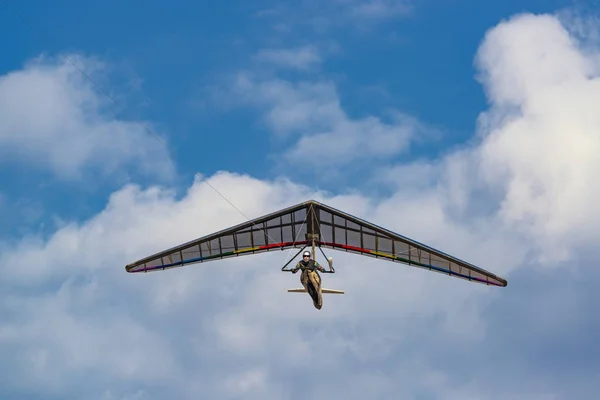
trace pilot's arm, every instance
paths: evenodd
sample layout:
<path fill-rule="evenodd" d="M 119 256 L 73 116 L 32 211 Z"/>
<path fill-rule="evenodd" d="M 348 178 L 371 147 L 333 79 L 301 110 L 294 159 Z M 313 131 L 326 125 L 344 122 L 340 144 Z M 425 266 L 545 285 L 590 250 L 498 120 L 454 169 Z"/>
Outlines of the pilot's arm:
<path fill-rule="evenodd" d="M 297 273 L 300 268 L 300 262 L 298 262 L 295 268 L 294 268 L 290 271 L 294 274 Z"/>
<path fill-rule="evenodd" d="M 324 272 L 325 272 L 325 268 L 323 267 L 315 260 L 314 265 L 315 263 L 315 266 L 319 271 Z"/>

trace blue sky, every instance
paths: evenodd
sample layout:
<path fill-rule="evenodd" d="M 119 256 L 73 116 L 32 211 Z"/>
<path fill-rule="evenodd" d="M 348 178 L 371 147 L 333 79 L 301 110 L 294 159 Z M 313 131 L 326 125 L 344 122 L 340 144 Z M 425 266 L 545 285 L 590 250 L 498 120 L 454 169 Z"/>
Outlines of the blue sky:
<path fill-rule="evenodd" d="M 595 316 L 594 264 L 600 220 L 594 212 L 600 197 L 597 178 L 600 120 L 594 107 L 600 100 L 600 26 L 595 2 L 541 1 L 516 2 L 352 0 L 284 2 L 182 2 L 169 6 L 157 1 L 87 3 L 66 1 L 53 5 L 30 0 L 4 3 L 0 8 L 0 228 L 0 267 L 2 271 L 0 318 L 0 398 L 123 399 L 197 398 L 200 392 L 214 398 L 304 399 L 299 374 L 311 367 L 323 379 L 311 385 L 315 398 L 331 398 L 336 393 L 384 398 L 445 399 L 587 399 L 598 390 L 594 341 L 600 327 Z M 256 216 L 313 197 L 484 267 L 508 279 L 508 288 L 487 288 L 404 267 L 381 265 L 374 274 L 370 262 L 336 253 L 335 285 L 347 290 L 348 296 L 327 299 L 323 310 L 315 312 L 307 298 L 287 296 L 290 278 L 277 272 L 284 255 L 224 261 L 219 268 L 192 267 L 144 276 L 126 275 L 122 266 L 135 259 L 242 221 L 244 217 L 202 182 L 205 178 L 248 216 Z M 93 79 L 95 85 L 72 66 L 71 61 Z"/>
<path fill-rule="evenodd" d="M 109 107 L 108 115 L 129 121 L 138 119 L 151 120 L 169 141 L 168 150 L 176 161 L 178 183 L 186 187 L 196 172 L 207 174 L 223 169 L 269 178 L 282 174 L 295 178 L 316 182 L 333 191 L 357 187 L 357 182 L 323 170 L 316 174 L 304 173 L 275 161 L 290 143 L 273 137 L 253 109 L 234 106 L 222 112 L 208 93 L 215 82 L 226 81 L 241 70 L 261 71 L 269 67 L 253 61 L 260 50 L 314 46 L 321 60 L 314 71 L 278 71 L 273 73 L 280 77 L 313 83 L 326 82 L 333 84 L 337 99 L 349 117 L 384 116 L 387 109 L 397 109 L 418 119 L 437 132 L 433 136 L 413 144 L 411 151 L 389 157 L 388 161 L 435 157 L 451 145 L 464 142 L 472 136 L 477 116 L 486 106 L 484 94 L 474 78 L 473 56 L 486 30 L 502 19 L 521 11 L 540 12 L 561 9 L 571 3 L 554 1 L 504 2 L 489 6 L 471 0 L 444 5 L 428 1 L 407 5 L 398 14 L 340 18 L 337 22 L 327 21 L 335 12 L 349 13 L 353 3 L 334 2 L 320 10 L 318 2 L 306 1 L 295 11 L 293 3 L 245 2 L 182 3 L 166 6 L 161 2 L 130 3 L 126 8 L 116 2 L 105 2 L 101 5 L 67 1 L 57 7 L 35 2 L 9 3 L 3 7 L 2 31 L 4 54 L 0 62 L 0 70 L 7 72 L 21 68 L 25 62 L 42 54 L 53 56 L 75 53 L 98 58 L 110 64 L 110 71 L 93 79 L 101 79 L 100 86 L 115 96 L 123 107 Z M 81 218 L 102 208 L 107 194 L 122 183 L 119 179 L 93 183 L 84 190 L 70 185 L 53 185 L 53 179 L 40 170 L 34 179 L 29 171 L 17 179 L 5 169 L 0 178 L 15 194 L 10 199 L 24 202 L 34 208 L 47 208 L 67 219 L 74 210 Z M 46 199 L 41 207 L 36 182 L 44 182 Z"/>

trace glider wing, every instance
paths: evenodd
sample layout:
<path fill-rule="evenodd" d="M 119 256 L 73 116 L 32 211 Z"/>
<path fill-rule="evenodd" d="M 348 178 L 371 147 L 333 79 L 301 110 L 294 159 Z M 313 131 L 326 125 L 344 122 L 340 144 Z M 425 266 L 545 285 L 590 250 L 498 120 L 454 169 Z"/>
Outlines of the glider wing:
<path fill-rule="evenodd" d="M 244 255 L 260 253 L 276 250 L 282 250 L 311 243 L 306 239 L 307 227 L 306 223 L 307 207 L 303 203 L 249 221 L 172 248 L 142 259 L 130 264 L 125 267 L 127 272 L 145 272 L 168 269 L 186 265 Z"/>
<path fill-rule="evenodd" d="M 167 269 L 197 263 L 237 256 L 310 245 L 314 239 L 316 245 L 342 251 L 351 252 L 417 267 L 483 284 L 499 286 L 507 286 L 507 281 L 483 269 L 423 244 L 324 204 L 311 200 L 241 224 L 164 251 L 137 261 L 126 266 L 127 272 L 142 272 Z"/>
<path fill-rule="evenodd" d="M 312 213 L 318 224 L 319 246 L 330 248 L 401 263 L 488 285 L 507 286 L 507 281 L 485 270 L 433 248 L 341 211 L 325 205 L 317 205 Z"/>

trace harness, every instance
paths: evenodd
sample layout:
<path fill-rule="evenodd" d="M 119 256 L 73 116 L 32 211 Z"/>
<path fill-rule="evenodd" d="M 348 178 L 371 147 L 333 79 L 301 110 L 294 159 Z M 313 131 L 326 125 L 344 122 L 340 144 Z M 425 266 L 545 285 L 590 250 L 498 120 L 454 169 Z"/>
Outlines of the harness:
<path fill-rule="evenodd" d="M 313 259 L 310 259 L 305 265 L 303 261 L 299 261 L 296 267 L 301 270 L 304 271 L 313 271 L 318 270 L 317 265 Z"/>

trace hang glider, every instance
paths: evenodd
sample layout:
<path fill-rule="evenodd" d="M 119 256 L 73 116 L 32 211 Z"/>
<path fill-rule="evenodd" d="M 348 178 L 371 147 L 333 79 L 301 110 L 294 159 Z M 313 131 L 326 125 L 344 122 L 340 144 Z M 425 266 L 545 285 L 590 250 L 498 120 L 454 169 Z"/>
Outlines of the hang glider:
<path fill-rule="evenodd" d="M 315 257 L 315 247 L 333 249 L 400 263 L 440 273 L 478 283 L 503 287 L 507 286 L 507 281 L 485 270 L 418 242 L 319 202 L 311 200 L 240 224 L 169 249 L 129 264 L 125 268 L 127 272 L 133 273 L 163 270 L 194 264 L 240 256 L 296 248 L 303 249 L 311 245 Z M 287 263 L 281 271 L 289 271 Z M 330 273 L 335 272 L 330 261 Z"/>

